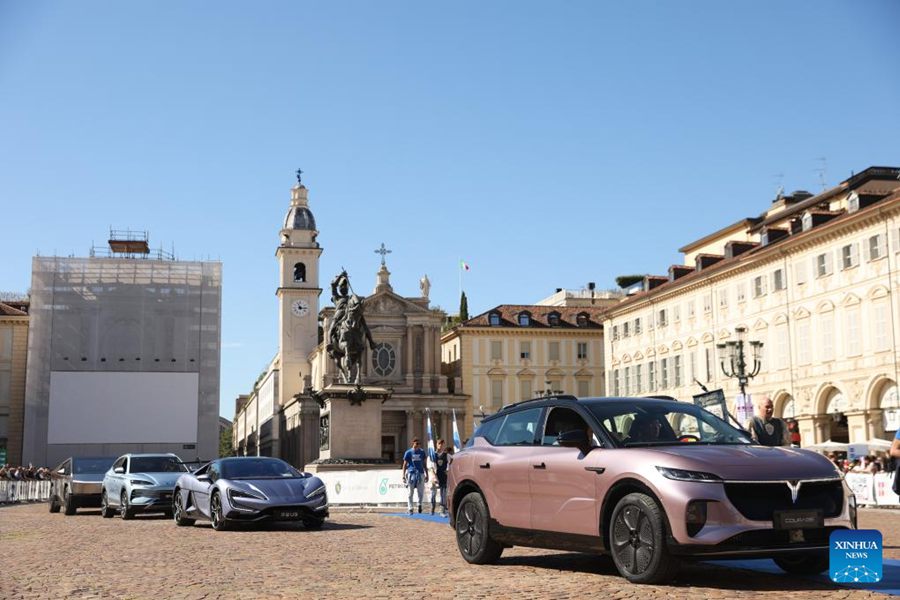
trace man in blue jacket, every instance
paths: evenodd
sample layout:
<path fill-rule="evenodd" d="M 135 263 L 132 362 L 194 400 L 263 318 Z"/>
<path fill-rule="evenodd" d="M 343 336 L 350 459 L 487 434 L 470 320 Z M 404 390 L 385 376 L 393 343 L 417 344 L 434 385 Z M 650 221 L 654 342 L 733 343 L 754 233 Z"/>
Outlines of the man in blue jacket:
<path fill-rule="evenodd" d="M 427 456 L 424 450 L 420 446 L 418 438 L 412 439 L 412 447 L 405 452 L 402 466 L 404 483 L 408 488 L 408 514 L 413 514 L 413 497 L 414 491 L 418 491 L 418 512 L 422 513 L 422 505 L 425 492 L 425 484 L 428 480 L 427 469 Z"/>

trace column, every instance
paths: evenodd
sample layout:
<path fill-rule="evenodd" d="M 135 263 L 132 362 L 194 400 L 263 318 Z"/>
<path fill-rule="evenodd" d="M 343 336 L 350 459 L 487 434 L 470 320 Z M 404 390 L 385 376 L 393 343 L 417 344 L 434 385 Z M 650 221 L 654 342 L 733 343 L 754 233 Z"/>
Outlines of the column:
<path fill-rule="evenodd" d="M 815 438 L 814 443 L 820 443 L 828 440 L 830 436 L 831 416 L 829 415 L 822 416 L 817 416 L 813 417 L 813 424 L 815 432 Z"/>
<path fill-rule="evenodd" d="M 424 358 L 424 374 L 429 383 L 426 387 L 429 391 L 431 386 L 430 381 L 431 376 L 434 372 L 432 361 L 433 353 L 433 326 L 426 324 L 423 328 Z"/>
<path fill-rule="evenodd" d="M 411 387 L 413 384 L 414 349 L 414 342 L 413 340 L 414 336 L 412 327 L 408 325 L 407 327 L 406 340 L 405 342 L 406 348 L 405 356 L 406 360 L 406 370 L 405 374 L 406 380 L 406 385 Z"/>
<path fill-rule="evenodd" d="M 859 410 L 845 412 L 848 422 L 848 426 L 849 442 L 854 443 L 862 442 L 867 439 L 868 431 L 868 424 L 867 426 L 865 411 Z"/>
<path fill-rule="evenodd" d="M 411 442 L 414 436 L 413 429 L 413 410 L 406 410 L 406 438 L 405 443 L 404 450 L 411 447 Z"/>
<path fill-rule="evenodd" d="M 884 437 L 883 422 L 883 409 L 869 409 L 866 416 L 867 434 L 867 439 L 881 439 Z"/>

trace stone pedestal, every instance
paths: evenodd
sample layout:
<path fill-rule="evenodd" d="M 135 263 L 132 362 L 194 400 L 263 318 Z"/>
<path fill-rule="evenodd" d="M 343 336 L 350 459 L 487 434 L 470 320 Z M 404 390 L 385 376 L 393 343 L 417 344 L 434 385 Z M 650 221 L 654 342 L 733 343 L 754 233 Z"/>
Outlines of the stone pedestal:
<path fill-rule="evenodd" d="M 320 470 L 325 465 L 343 464 L 345 469 L 350 465 L 381 464 L 382 403 L 390 397 L 391 391 L 383 387 L 342 384 L 331 384 L 317 394 L 320 401 L 320 444 L 319 459 L 305 468 L 310 471 Z"/>

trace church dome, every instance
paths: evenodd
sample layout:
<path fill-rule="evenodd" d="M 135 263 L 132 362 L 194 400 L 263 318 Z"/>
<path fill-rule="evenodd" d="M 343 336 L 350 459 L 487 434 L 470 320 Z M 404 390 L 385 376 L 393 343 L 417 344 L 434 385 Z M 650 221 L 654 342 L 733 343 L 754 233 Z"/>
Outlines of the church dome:
<path fill-rule="evenodd" d="M 292 206 L 287 213 L 284 224 L 284 229 L 303 230 L 316 231 L 316 225 L 314 217 L 308 206 Z"/>

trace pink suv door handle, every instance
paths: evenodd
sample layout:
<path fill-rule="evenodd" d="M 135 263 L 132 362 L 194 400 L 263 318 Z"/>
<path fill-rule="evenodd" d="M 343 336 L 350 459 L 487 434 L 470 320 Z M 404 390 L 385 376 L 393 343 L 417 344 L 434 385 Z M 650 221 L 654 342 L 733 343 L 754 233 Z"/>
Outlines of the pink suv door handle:
<path fill-rule="evenodd" d="M 490 463 L 488 462 L 489 463 L 480 464 L 479 467 L 483 469 L 489 469 L 490 467 Z"/>
<path fill-rule="evenodd" d="M 605 472 L 605 468 L 601 467 L 584 467 L 585 470 L 594 472 L 599 475 L 604 473 Z"/>
<path fill-rule="evenodd" d="M 533 464 L 533 468 L 536 469 L 546 469 L 546 466 L 544 462 L 543 462 L 539 464 Z"/>

